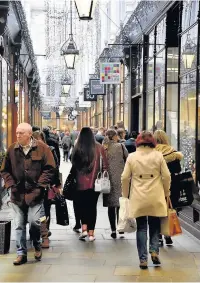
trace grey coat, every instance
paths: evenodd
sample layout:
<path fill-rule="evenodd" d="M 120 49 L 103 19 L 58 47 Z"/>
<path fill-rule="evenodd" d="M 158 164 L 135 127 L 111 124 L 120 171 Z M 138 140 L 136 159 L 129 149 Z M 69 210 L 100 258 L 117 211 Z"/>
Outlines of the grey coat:
<path fill-rule="evenodd" d="M 104 194 L 103 197 L 103 206 L 106 207 L 119 207 L 119 196 L 120 198 L 122 194 L 121 183 L 121 176 L 124 169 L 125 164 L 124 159 L 126 159 L 128 155 L 128 152 L 123 144 L 117 143 L 113 141 L 110 141 L 108 145 L 107 153 L 108 161 L 108 171 L 111 184 L 111 190 L 110 194 Z"/>

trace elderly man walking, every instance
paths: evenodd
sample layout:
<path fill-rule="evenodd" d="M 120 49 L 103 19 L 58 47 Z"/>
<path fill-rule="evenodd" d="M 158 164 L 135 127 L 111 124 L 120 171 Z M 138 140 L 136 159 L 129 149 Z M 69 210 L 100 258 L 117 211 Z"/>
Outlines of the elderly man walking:
<path fill-rule="evenodd" d="M 40 228 L 41 224 L 40 219 L 40 214 L 43 204 L 43 199 L 46 188 L 50 183 L 55 171 L 55 164 L 53 156 L 49 147 L 45 144 L 32 138 L 32 126 L 26 123 L 23 123 L 18 125 L 16 132 L 17 138 L 17 142 L 13 144 L 9 147 L 5 158 L 1 168 L 1 173 L 5 183 L 5 187 L 11 190 L 11 202 L 13 213 L 13 220 L 16 232 L 17 257 L 12 264 L 16 265 L 20 265 L 27 262 L 26 230 L 26 224 L 28 219 L 30 229 L 30 233 L 35 251 L 34 258 L 39 261 L 42 257 L 42 252 L 40 240 Z"/>

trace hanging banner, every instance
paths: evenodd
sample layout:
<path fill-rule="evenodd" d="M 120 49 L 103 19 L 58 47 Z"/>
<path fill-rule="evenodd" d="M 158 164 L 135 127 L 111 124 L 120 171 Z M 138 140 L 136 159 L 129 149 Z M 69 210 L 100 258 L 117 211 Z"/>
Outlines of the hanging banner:
<path fill-rule="evenodd" d="M 100 83 L 103 84 L 120 84 L 120 63 L 101 63 L 100 66 Z"/>
<path fill-rule="evenodd" d="M 89 86 L 90 84 L 90 94 L 99 95 L 104 95 L 105 93 L 105 85 L 104 85 L 100 83 L 100 79 L 90 79 Z"/>
<path fill-rule="evenodd" d="M 84 88 L 84 101 L 97 101 L 97 95 L 93 94 L 90 94 L 90 92 L 89 88 Z"/>

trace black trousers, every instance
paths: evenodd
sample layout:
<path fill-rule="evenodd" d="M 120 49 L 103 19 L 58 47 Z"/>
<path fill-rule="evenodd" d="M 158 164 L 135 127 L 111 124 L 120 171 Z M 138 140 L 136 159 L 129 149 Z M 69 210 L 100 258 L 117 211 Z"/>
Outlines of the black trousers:
<path fill-rule="evenodd" d="M 63 151 L 63 157 L 64 161 L 67 161 L 69 157 L 69 151 L 67 150 L 68 151 L 64 150 Z"/>
<path fill-rule="evenodd" d="M 99 195 L 100 194 L 91 189 L 87 189 L 89 190 L 79 191 L 77 193 L 77 197 L 76 201 L 79 208 L 80 216 L 82 225 L 87 225 L 87 229 L 89 230 L 93 230 L 95 229 L 97 214 L 97 204 Z"/>
<path fill-rule="evenodd" d="M 118 224 L 119 214 L 119 207 L 108 207 L 108 216 L 111 228 L 111 229 L 113 232 L 116 231 L 116 219 Z"/>
<path fill-rule="evenodd" d="M 81 227 L 81 222 L 80 211 L 79 204 L 76 197 L 75 197 L 73 201 L 73 206 L 75 218 L 76 224 L 75 222 L 75 227 L 76 229 L 80 229 Z"/>

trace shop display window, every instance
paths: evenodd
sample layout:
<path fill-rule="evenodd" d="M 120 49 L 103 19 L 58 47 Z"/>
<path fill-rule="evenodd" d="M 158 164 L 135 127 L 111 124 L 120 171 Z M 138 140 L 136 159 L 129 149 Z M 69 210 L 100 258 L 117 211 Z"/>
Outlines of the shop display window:
<path fill-rule="evenodd" d="M 8 121 L 8 103 L 7 105 L 8 97 L 8 72 L 7 63 L 2 57 L 2 128 L 1 126 L 2 131 L 1 136 L 2 134 L 2 145 L 4 150 L 8 149 L 7 148 L 8 129 L 7 127 Z"/>
<path fill-rule="evenodd" d="M 183 168 L 191 170 L 195 173 L 195 147 L 196 125 L 196 72 L 193 72 L 182 77 L 181 80 L 180 106 L 180 149 L 184 156 L 183 163 Z"/>
<path fill-rule="evenodd" d="M 149 35 L 149 58 L 153 58 L 154 52 L 155 38 L 154 29 Z"/>
<path fill-rule="evenodd" d="M 163 84 L 165 81 L 165 50 L 163 50 L 163 51 L 158 54 L 157 53 L 156 60 L 156 72 L 155 76 L 156 78 L 156 86 Z"/>
<path fill-rule="evenodd" d="M 165 107 L 165 87 L 163 86 L 159 86 L 155 91 L 155 130 L 162 130 L 164 129 L 164 125 Z"/>
<path fill-rule="evenodd" d="M 178 47 L 171 47 L 167 49 L 167 82 L 177 82 L 178 80 L 178 58 L 179 60 L 178 51 Z"/>
<path fill-rule="evenodd" d="M 120 121 L 120 85 L 117 85 L 115 88 L 115 121 L 116 123 L 119 119 Z"/>
<path fill-rule="evenodd" d="M 152 59 L 152 60 L 148 62 L 148 90 L 152 89 L 153 87 L 154 89 L 154 59 Z"/>
<path fill-rule="evenodd" d="M 153 131 L 154 127 L 153 126 L 154 120 L 153 115 L 154 117 L 154 92 L 152 91 L 147 93 L 147 108 L 146 106 L 147 112 L 147 130 L 152 131 Z"/>
<path fill-rule="evenodd" d="M 198 168 L 198 170 L 196 172 L 196 178 L 198 185 L 199 189 L 200 187 L 200 169 L 199 171 L 200 165 L 200 83 L 199 81 L 198 90 L 198 127 L 197 144 L 197 152 L 196 159 L 197 157 L 196 164 L 196 168 Z M 200 75 L 200 69 L 198 71 L 199 73 L 199 77 Z"/>
<path fill-rule="evenodd" d="M 177 145 L 178 137 L 178 84 L 168 84 L 167 87 L 167 92 L 166 111 L 166 131 L 169 139 L 169 143 L 176 149 L 177 149 L 178 143 Z"/>
<path fill-rule="evenodd" d="M 183 0 L 183 4 L 182 21 L 182 31 L 184 31 L 191 26 L 197 21 L 197 17 L 199 8 L 199 0 L 185 0 L 184 2 Z"/>
<path fill-rule="evenodd" d="M 165 18 L 157 25 L 157 29 L 156 44 L 156 52 L 158 52 L 164 48 L 165 48 L 166 32 L 166 18 Z"/>
<path fill-rule="evenodd" d="M 123 107 L 124 113 L 124 124 L 126 129 L 128 129 L 129 121 L 129 110 L 130 96 L 129 79 L 128 75 L 125 79 L 124 86 L 124 103 Z"/>

